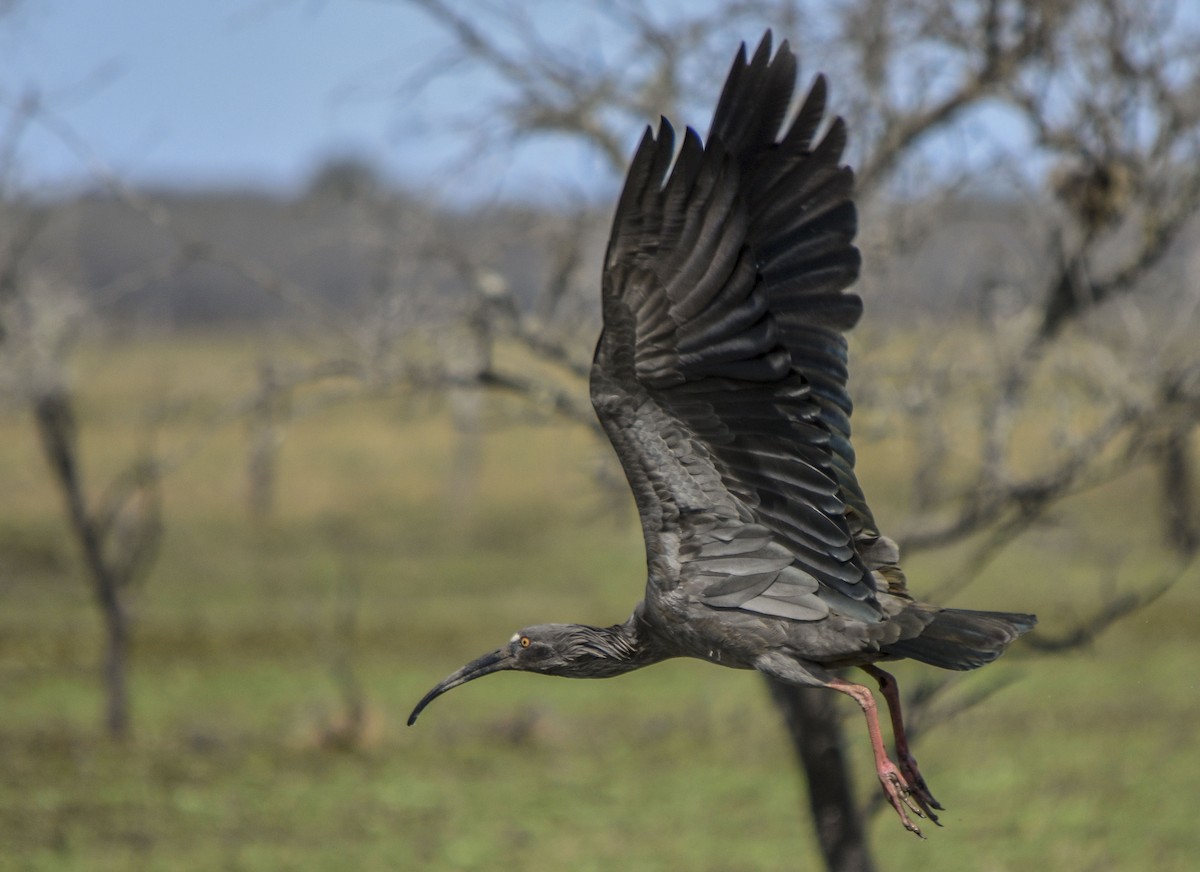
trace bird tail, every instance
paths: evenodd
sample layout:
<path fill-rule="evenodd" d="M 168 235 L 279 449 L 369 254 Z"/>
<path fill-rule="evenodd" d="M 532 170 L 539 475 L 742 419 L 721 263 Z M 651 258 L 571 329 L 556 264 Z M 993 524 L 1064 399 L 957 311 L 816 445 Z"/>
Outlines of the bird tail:
<path fill-rule="evenodd" d="M 1028 614 L 954 609 L 942 609 L 937 611 L 918 636 L 881 646 L 885 653 L 913 659 L 945 669 L 956 670 L 968 670 L 977 668 L 996 659 L 1019 636 L 1033 629 L 1037 622 L 1036 616 Z"/>

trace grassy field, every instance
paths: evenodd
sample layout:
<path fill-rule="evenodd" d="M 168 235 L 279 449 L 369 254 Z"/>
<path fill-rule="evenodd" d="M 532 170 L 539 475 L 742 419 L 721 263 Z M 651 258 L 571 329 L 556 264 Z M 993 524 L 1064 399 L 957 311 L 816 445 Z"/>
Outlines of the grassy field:
<path fill-rule="evenodd" d="M 517 870 L 788 870 L 818 868 L 801 789 L 780 724 L 754 675 L 677 661 L 608 682 L 575 682 L 507 673 L 456 691 L 436 703 L 411 730 L 403 722 L 412 705 L 435 681 L 528 623 L 561 620 L 607 623 L 623 619 L 640 593 L 644 570 L 633 515 L 616 513 L 593 479 L 604 449 L 578 427 L 499 425 L 482 437 L 475 480 L 453 472 L 462 443 L 441 407 L 381 396 L 330 405 L 290 426 L 282 447 L 277 511 L 265 525 L 250 524 L 245 511 L 245 429 L 222 421 L 222 408 L 251 389 L 256 354 L 248 342 L 191 340 L 90 349 L 77 363 L 86 474 L 105 481 L 138 446 L 146 411 L 161 409 L 158 448 L 183 460 L 165 482 L 167 531 L 159 563 L 136 598 L 133 742 L 117 747 L 100 737 L 97 620 L 27 415 L 10 407 L 0 417 L 0 869 L 67 870 L 327 869 Z M 1200 592 L 1194 575 L 1085 650 L 1054 659 L 1020 650 L 957 685 L 950 698 L 1010 680 L 992 699 L 924 735 L 916 750 L 929 781 L 949 811 L 924 843 L 906 834 L 890 814 L 875 817 L 871 833 L 881 868 L 889 870 L 1192 870 L 1200 854 L 1195 811 L 1200 807 L 1200 701 L 1193 663 L 1200 629 Z M 1088 612 L 1107 582 L 1128 588 L 1157 574 L 1157 535 L 1143 480 L 1133 475 L 1076 502 L 999 561 L 956 604 L 1038 611 L 1051 635 Z M 898 478 L 888 470 L 905 451 L 864 442 L 859 445 L 864 482 L 884 523 L 902 513 Z M 1111 541 L 1112 580 L 1073 557 L 1073 524 Z M 339 742 L 346 666 L 362 688 L 366 708 L 357 742 Z M 865 791 L 874 790 L 861 720 L 847 700 L 848 727 Z M 947 556 L 930 556 L 907 564 L 915 588 L 947 571 Z M 928 671 L 900 665 L 902 683 Z"/>

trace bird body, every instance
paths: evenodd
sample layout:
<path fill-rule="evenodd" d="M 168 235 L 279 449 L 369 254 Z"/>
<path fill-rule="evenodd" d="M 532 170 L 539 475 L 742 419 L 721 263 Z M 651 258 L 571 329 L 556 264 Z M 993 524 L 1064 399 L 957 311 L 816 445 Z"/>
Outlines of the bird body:
<path fill-rule="evenodd" d="M 847 134 L 837 118 L 818 140 L 827 89 L 820 76 L 797 110 L 790 112 L 797 62 L 785 42 L 772 57 L 769 31 L 750 61 L 743 46 L 727 78 L 706 143 L 689 128 L 676 150 L 674 131 L 664 118 L 656 135 L 648 128 L 635 153 L 615 214 L 602 280 L 603 327 L 591 369 L 590 398 L 635 495 L 646 547 L 646 596 L 625 623 L 606 628 L 555 624 L 526 627 L 505 646 L 452 674 L 420 700 L 408 723 L 435 697 L 464 682 L 505 668 L 576 677 L 609 677 L 673 657 L 692 657 L 735 668 L 754 669 L 787 684 L 832 688 L 853 697 L 866 714 L 881 784 L 906 827 L 919 833 L 906 811 L 936 819 L 934 801 L 907 749 L 894 680 L 873 664 L 906 656 L 948 669 L 972 669 L 994 659 L 1036 620 L 1031 615 L 946 609 L 918 602 L 909 593 L 896 545 L 879 531 L 854 472 L 845 333 L 861 316 L 861 299 L 845 291 L 859 271 L 852 172 L 839 163 Z M 830 671 L 857 665 L 879 682 L 891 712 L 900 761 L 897 768 L 884 752 L 871 692 Z"/>

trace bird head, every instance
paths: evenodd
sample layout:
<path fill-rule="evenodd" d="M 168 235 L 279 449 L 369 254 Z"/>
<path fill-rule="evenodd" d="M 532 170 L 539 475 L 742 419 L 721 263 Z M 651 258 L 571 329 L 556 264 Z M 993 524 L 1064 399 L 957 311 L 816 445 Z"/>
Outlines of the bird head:
<path fill-rule="evenodd" d="M 498 671 L 516 670 L 571 677 L 605 677 L 622 673 L 636 667 L 630 660 L 634 647 L 622 632 L 622 626 L 605 629 L 573 624 L 547 624 L 528 627 L 516 632 L 506 645 L 469 663 L 440 682 L 421 699 L 408 719 L 408 725 L 412 725 L 425 707 L 443 693 L 469 681 Z"/>

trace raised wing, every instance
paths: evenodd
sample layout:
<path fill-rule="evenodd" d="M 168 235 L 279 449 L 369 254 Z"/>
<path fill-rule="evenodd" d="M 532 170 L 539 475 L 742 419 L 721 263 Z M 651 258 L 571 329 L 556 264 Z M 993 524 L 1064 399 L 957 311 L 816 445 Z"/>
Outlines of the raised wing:
<path fill-rule="evenodd" d="M 852 243 L 856 227 L 851 171 L 838 165 L 846 137 L 840 119 L 813 145 L 824 112 L 825 84 L 819 77 L 799 110 L 787 120 L 796 74 L 796 61 L 785 42 L 772 60 L 769 32 L 749 63 L 743 45 L 726 83 L 706 146 L 690 128 L 676 156 L 673 130 L 664 118 L 656 138 L 648 129 L 635 154 L 619 204 L 606 257 L 603 287 L 604 326 L 592 369 L 592 402 L 619 455 L 637 500 L 645 533 L 652 585 L 688 584 L 689 592 L 715 608 L 734 608 L 802 620 L 817 620 L 832 611 L 872 622 L 884 616 L 856 541 L 877 537 L 853 470 L 844 332 L 858 320 L 862 301 L 843 291 L 856 278 L 861 258 Z"/>

